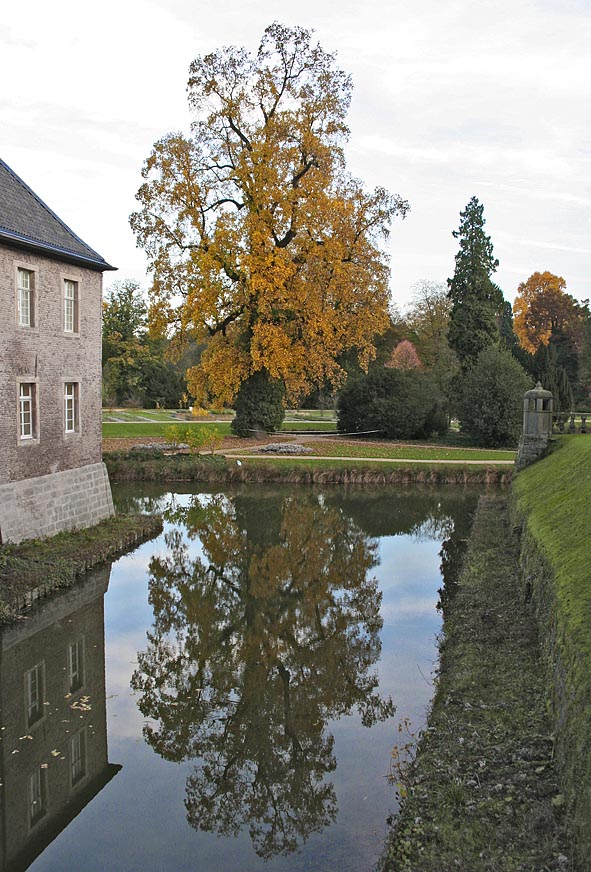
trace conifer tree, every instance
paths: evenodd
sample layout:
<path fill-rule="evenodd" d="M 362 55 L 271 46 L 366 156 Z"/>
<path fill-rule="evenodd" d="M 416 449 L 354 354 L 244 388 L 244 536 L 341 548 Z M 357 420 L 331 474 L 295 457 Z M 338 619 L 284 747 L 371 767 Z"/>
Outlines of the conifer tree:
<path fill-rule="evenodd" d="M 498 260 L 494 257 L 492 242 L 484 231 L 483 205 L 473 196 L 461 214 L 459 230 L 453 232 L 453 237 L 460 240 L 460 248 L 455 258 L 454 276 L 448 280 L 448 296 L 452 304 L 448 337 L 449 345 L 456 353 L 464 371 L 472 366 L 483 349 L 498 342 L 499 334 L 497 319 L 501 312 L 504 300 L 501 291 L 490 278 L 498 266 Z"/>

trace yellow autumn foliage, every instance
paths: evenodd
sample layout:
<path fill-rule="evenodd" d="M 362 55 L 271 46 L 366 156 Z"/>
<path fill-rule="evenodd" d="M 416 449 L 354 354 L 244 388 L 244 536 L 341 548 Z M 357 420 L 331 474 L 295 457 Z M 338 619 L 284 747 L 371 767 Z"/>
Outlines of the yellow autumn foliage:
<path fill-rule="evenodd" d="M 580 321 L 580 311 L 573 297 L 566 293 L 566 283 L 564 279 L 549 272 L 534 272 L 527 280 L 519 285 L 518 294 L 514 302 L 513 311 L 514 317 L 513 328 L 523 348 L 533 354 L 541 344 L 547 345 L 554 331 L 560 331 L 568 335 L 575 333 Z"/>
<path fill-rule="evenodd" d="M 394 215 L 405 215 L 409 204 L 379 188 L 370 193 L 346 173 L 343 148 L 348 132 L 345 122 L 351 91 L 350 78 L 335 66 L 334 57 L 312 43 L 310 31 L 273 24 L 265 31 L 257 56 L 251 59 L 244 49 L 223 49 L 193 61 L 188 87 L 189 103 L 196 116 L 189 136 L 171 133 L 156 143 L 143 169 L 144 181 L 137 196 L 141 207 L 130 219 L 140 245 L 145 249 L 153 276 L 150 315 L 154 331 L 180 330 L 189 335 L 208 336 L 208 346 L 198 365 L 188 372 L 188 387 L 199 402 L 231 403 L 244 380 L 260 370 L 284 382 L 289 402 L 328 380 L 337 386 L 345 376 L 337 361 L 342 352 L 354 350 L 365 368 L 374 354 L 374 338 L 388 327 L 389 268 L 382 245 Z"/>

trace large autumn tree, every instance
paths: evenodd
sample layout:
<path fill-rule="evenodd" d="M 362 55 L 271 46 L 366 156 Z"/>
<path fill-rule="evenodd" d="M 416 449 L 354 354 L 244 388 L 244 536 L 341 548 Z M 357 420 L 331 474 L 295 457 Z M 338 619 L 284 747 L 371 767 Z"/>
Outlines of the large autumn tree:
<path fill-rule="evenodd" d="M 560 334 L 565 334 L 574 340 L 577 333 L 581 331 L 582 314 L 576 300 L 566 292 L 565 278 L 546 272 L 535 272 L 525 281 L 518 286 L 518 293 L 514 303 L 514 330 L 523 348 L 532 354 L 536 352 L 541 344 L 548 345 L 551 339 Z"/>
<path fill-rule="evenodd" d="M 498 266 L 498 261 L 494 256 L 492 241 L 484 230 L 485 221 L 483 213 L 484 206 L 473 196 L 460 216 L 460 229 L 452 232 L 454 237 L 460 241 L 460 247 L 455 259 L 454 276 L 448 280 L 448 296 L 452 304 L 448 335 L 449 345 L 456 353 L 464 371 L 473 366 L 482 350 L 499 341 L 498 319 L 503 309 L 503 294 L 491 278 Z"/>
<path fill-rule="evenodd" d="M 143 169 L 144 182 L 137 195 L 141 207 L 130 219 L 139 243 L 147 252 L 153 276 L 152 316 L 162 329 L 197 330 L 209 337 L 207 349 L 189 376 L 189 388 L 199 400 L 231 404 L 252 376 L 281 383 L 291 402 L 327 380 L 337 386 L 345 377 L 336 357 L 353 348 L 365 368 L 374 354 L 373 338 L 388 327 L 388 265 L 382 246 L 394 215 L 404 215 L 409 204 L 379 187 L 371 194 L 346 172 L 343 147 L 349 133 L 345 121 L 352 89 L 350 78 L 336 66 L 334 56 L 312 42 L 311 31 L 274 24 L 266 29 L 255 57 L 242 48 L 223 48 L 192 62 L 187 96 L 194 115 L 190 136 L 172 132 L 156 143 Z"/>

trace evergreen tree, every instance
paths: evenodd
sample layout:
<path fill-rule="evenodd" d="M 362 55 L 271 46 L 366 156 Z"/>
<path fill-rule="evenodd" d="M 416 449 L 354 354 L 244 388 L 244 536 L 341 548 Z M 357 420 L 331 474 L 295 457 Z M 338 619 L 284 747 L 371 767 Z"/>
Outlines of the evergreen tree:
<path fill-rule="evenodd" d="M 499 342 L 499 332 L 497 317 L 501 314 L 504 300 L 502 293 L 490 278 L 499 264 L 494 255 L 491 241 L 484 231 L 483 207 L 476 197 L 472 197 L 464 212 L 460 213 L 460 225 L 458 230 L 453 232 L 453 237 L 460 240 L 460 248 L 455 258 L 454 278 L 448 279 L 448 296 L 452 304 L 448 337 L 449 345 L 456 352 L 464 372 L 472 366 L 483 349 Z"/>
<path fill-rule="evenodd" d="M 508 350 L 519 360 L 518 351 L 519 345 L 519 341 L 514 331 L 512 307 L 510 301 L 503 301 L 498 321 L 501 347 L 505 347 Z"/>
<path fill-rule="evenodd" d="M 468 434 L 475 444 L 488 447 L 516 446 L 522 427 L 523 394 L 533 386 L 531 379 L 509 351 L 499 346 L 490 346 L 482 351 L 474 365 L 463 377 L 458 405 L 458 415 L 462 431 Z"/>
<path fill-rule="evenodd" d="M 559 362 L 555 346 L 551 342 L 547 345 L 541 343 L 536 352 L 532 357 L 534 378 L 541 383 L 544 388 L 552 392 L 554 401 L 554 411 L 571 411 L 574 406 L 574 400 L 572 388 L 566 370 Z"/>

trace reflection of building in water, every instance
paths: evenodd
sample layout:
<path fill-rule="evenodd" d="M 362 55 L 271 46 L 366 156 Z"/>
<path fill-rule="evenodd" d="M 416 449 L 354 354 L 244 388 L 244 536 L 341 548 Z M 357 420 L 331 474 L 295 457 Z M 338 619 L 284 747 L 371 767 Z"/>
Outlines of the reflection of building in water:
<path fill-rule="evenodd" d="M 0 634 L 0 802 L 1 831 L 0 870 L 25 870 L 121 768 L 109 763 L 107 749 L 103 598 L 108 586 L 111 567 L 107 566 L 90 574 L 85 582 L 48 600 L 30 613 L 25 621 L 3 628 Z"/>

